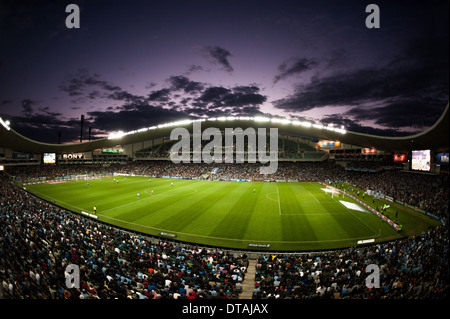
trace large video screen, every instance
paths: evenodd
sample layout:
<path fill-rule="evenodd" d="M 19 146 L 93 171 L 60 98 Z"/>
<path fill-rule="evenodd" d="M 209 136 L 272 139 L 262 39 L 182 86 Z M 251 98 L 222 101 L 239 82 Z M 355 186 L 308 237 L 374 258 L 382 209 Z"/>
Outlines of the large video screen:
<path fill-rule="evenodd" d="M 404 154 L 394 154 L 393 157 L 393 162 L 396 163 L 404 163 L 406 160 L 406 155 Z"/>
<path fill-rule="evenodd" d="M 437 161 L 437 165 L 438 164 L 442 166 L 448 166 L 449 164 L 449 153 L 438 153 L 436 157 Z"/>
<path fill-rule="evenodd" d="M 55 164 L 56 162 L 56 153 L 44 153 L 43 156 L 43 163 L 46 164 Z"/>
<path fill-rule="evenodd" d="M 431 154 L 430 150 L 413 150 L 412 153 L 412 164 L 411 168 L 414 170 L 425 171 L 430 171 Z"/>

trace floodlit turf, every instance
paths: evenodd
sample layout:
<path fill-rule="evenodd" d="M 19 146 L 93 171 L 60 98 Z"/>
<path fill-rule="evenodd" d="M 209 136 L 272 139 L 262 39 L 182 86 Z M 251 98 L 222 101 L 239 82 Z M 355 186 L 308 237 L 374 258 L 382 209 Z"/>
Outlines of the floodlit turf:
<path fill-rule="evenodd" d="M 355 203 L 347 197 L 334 196 L 321 190 L 324 186 L 318 183 L 231 182 L 165 179 L 138 177 L 124 177 L 120 176 L 88 181 L 70 181 L 62 183 L 29 185 L 25 186 L 27 191 L 75 212 L 83 211 L 92 213 L 95 205 L 99 220 L 129 229 L 153 235 L 160 236 L 161 232 L 175 234 L 177 240 L 209 245 L 241 249 L 267 250 L 268 248 L 249 246 L 249 244 L 270 245 L 270 250 L 315 250 L 341 248 L 357 245 L 357 240 L 372 239 L 379 241 L 394 239 L 417 233 L 436 223 L 430 219 L 400 207 L 399 222 L 403 224 L 403 233 L 398 233 L 373 214 L 349 208 L 339 201 Z M 372 198 L 367 196 L 365 200 L 372 205 Z M 378 199 L 374 205 L 382 205 Z M 394 206 L 391 214 L 395 214 Z"/>

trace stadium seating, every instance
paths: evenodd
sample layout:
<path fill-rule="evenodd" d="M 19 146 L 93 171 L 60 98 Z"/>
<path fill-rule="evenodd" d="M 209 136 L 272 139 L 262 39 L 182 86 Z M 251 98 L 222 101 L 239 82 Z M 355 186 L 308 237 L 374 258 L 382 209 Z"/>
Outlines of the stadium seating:
<path fill-rule="evenodd" d="M 249 259 L 245 252 L 232 252 L 217 248 L 202 248 L 195 245 L 151 239 L 144 236 L 90 220 L 52 205 L 31 195 L 12 184 L 11 180 L 30 180 L 45 176 L 51 178 L 77 174 L 103 174 L 115 172 L 156 176 L 170 175 L 197 177 L 218 167 L 216 177 L 223 179 L 239 178 L 262 179 L 253 164 L 173 164 L 167 161 L 146 161 L 105 167 L 98 165 L 74 165 L 7 167 L 8 178 L 0 176 L 0 297 L 16 299 L 39 299 L 43 298 L 66 299 L 111 299 L 116 298 L 147 299 L 238 298 L 247 269 Z M 286 254 L 260 254 L 256 266 L 256 277 L 253 299 L 301 299 L 305 298 L 364 299 L 383 299 L 448 298 L 449 269 L 448 264 L 448 226 L 440 226 L 419 236 L 381 244 L 335 251 Z M 329 162 L 280 162 L 278 170 L 273 179 L 295 179 L 301 181 L 345 181 L 365 189 L 375 189 L 395 198 L 433 212 L 448 223 L 448 175 L 428 175 L 408 174 L 395 170 L 378 170 L 375 174 L 351 171 Z M 380 264 L 381 289 L 369 289 L 361 284 L 367 264 Z M 82 275 L 79 289 L 69 289 L 65 283 L 65 267 L 71 263 L 79 264 Z"/>

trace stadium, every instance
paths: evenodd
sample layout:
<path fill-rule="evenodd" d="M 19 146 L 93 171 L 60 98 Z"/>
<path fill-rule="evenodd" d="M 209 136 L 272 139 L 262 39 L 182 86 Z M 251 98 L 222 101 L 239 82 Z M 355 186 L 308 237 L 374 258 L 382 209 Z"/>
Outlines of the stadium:
<path fill-rule="evenodd" d="M 318 316 L 373 313 L 402 315 L 419 307 L 432 312 L 449 297 L 449 36 L 448 1 L 375 1 L 249 0 L 91 1 L 14 0 L 0 3 L 0 282 L 0 300 L 15 313 L 38 312 L 36 305 L 44 305 L 46 313 L 92 315 L 91 306 L 103 316 L 109 311 L 136 317 L 136 300 L 141 300 L 145 316 L 160 315 L 177 318 L 209 316 L 280 317 L 283 313 Z M 359 313 L 351 299 L 367 308 Z"/>
<path fill-rule="evenodd" d="M 315 124 L 274 118 L 228 117 L 168 123 L 128 132 L 113 133 L 109 137 L 81 143 L 49 144 L 34 141 L 17 133 L 8 121 L 1 119 L 1 231 L 2 293 L 4 298 L 100 298 L 140 298 L 144 299 L 223 298 L 235 299 L 348 298 L 443 298 L 448 296 L 448 105 L 437 123 L 424 132 L 413 136 L 393 138 L 378 137 Z M 227 128 L 277 128 L 278 166 L 275 173 L 264 175 L 259 172 L 260 164 L 248 161 L 254 151 L 247 144 L 242 155 L 236 147 L 222 162 L 193 161 L 195 150 L 191 148 L 187 163 L 173 163 L 170 151 L 178 140 L 170 137 L 173 128 L 185 128 L 194 140 L 193 127 L 200 121 L 203 128 L 215 127 L 223 135 Z M 380 289 L 371 289 L 364 285 L 365 269 L 370 263 L 380 266 Z M 66 285 L 68 265 L 79 265 L 81 280 L 77 289 Z M 225 154 L 225 144 L 220 144 L 219 154 Z M 236 161 L 240 154 L 245 160 L 241 163 Z"/>

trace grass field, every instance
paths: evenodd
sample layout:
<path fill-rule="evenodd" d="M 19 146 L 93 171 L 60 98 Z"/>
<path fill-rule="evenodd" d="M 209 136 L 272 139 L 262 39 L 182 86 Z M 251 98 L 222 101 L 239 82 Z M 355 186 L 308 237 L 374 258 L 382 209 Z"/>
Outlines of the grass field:
<path fill-rule="evenodd" d="M 24 186 L 29 192 L 75 212 L 83 211 L 92 213 L 95 205 L 99 220 L 132 230 L 158 236 L 161 232 L 175 234 L 177 240 L 209 245 L 241 249 L 274 250 L 285 251 L 333 249 L 358 245 L 357 240 L 374 239 L 378 242 L 420 233 L 430 227 L 437 225 L 436 221 L 400 206 L 391 208 L 392 216 L 399 209 L 398 222 L 403 225 L 403 231 L 399 233 L 372 213 L 347 207 L 353 202 L 350 198 L 329 194 L 320 189 L 325 187 L 318 183 L 231 182 L 165 179 L 138 177 L 124 177 L 120 176 L 95 180 L 85 181 L 70 181 L 52 184 L 40 184 Z M 365 196 L 365 201 L 371 205 L 381 205 L 379 200 L 372 204 L 372 197 Z M 270 248 L 251 248 L 249 244 L 265 245 L 270 244 Z"/>

